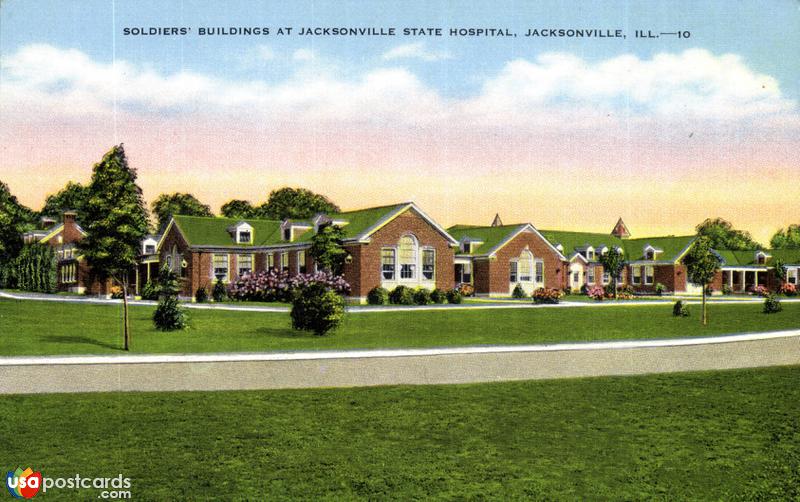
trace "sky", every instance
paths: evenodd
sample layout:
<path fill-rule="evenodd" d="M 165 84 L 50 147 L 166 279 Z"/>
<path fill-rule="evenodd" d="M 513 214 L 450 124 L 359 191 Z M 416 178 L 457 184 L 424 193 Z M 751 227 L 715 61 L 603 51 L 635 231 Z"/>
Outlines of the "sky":
<path fill-rule="evenodd" d="M 34 208 L 69 181 L 87 182 L 93 166 L 112 145 L 122 142 L 148 201 L 165 192 L 189 191 L 214 208 L 235 197 L 262 203 L 275 188 L 299 185 L 325 194 L 345 209 L 413 200 L 442 224 L 489 224 L 497 212 L 505 222 L 532 222 L 537 228 L 608 231 L 621 215 L 635 236 L 690 233 L 704 218 L 722 216 L 766 242 L 777 228 L 800 222 L 798 191 L 800 172 L 800 2 L 793 0 L 762 2 L 447 2 L 172 2 L 3 0 L 0 4 L 0 177 L 24 203 Z M 301 35 L 301 28 L 395 28 L 395 36 Z M 576 28 L 623 34 L 617 38 L 527 37 L 527 31 Z M 512 36 L 450 36 L 450 28 L 500 28 Z M 201 29 L 269 28 L 268 35 L 200 35 Z M 151 28 L 186 28 L 186 35 L 126 35 Z M 441 28 L 442 36 L 403 35 L 403 28 Z M 652 38 L 635 37 L 636 33 L 683 33 Z"/>

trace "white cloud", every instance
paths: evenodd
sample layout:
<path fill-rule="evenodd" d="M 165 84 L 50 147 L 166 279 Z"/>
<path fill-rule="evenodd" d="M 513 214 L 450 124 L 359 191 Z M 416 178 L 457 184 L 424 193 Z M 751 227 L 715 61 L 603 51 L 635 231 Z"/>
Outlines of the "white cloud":
<path fill-rule="evenodd" d="M 293 52 L 292 59 L 299 61 L 310 61 L 316 59 L 316 52 L 310 49 L 298 49 Z"/>
<path fill-rule="evenodd" d="M 629 54 L 593 63 L 571 54 L 544 53 L 532 61 L 519 59 L 508 62 L 498 74 L 485 80 L 479 92 L 464 99 L 449 99 L 425 84 L 412 72 L 401 68 L 376 69 L 355 77 L 333 70 L 308 72 L 299 64 L 297 74 L 276 85 L 257 80 L 233 81 L 189 71 L 164 74 L 119 60 L 113 63 L 96 61 L 80 51 L 41 44 L 27 46 L 2 58 L 0 85 L 0 109 L 6 118 L 23 121 L 37 115 L 51 117 L 109 113 L 115 104 L 124 113 L 143 115 L 165 112 L 189 112 L 261 119 L 268 116 L 272 122 L 345 122 L 365 124 L 455 127 L 561 126 L 567 129 L 587 124 L 589 128 L 620 119 L 656 122 L 674 120 L 697 119 L 727 122 L 745 119 L 764 118 L 793 127 L 798 123 L 795 102 L 784 97 L 775 78 L 754 72 L 736 55 L 714 55 L 704 50 L 695 49 L 676 54 L 659 54 L 645 61 Z M 292 58 L 303 61 L 315 58 L 313 51 L 299 48 Z M 264 47 L 263 57 L 273 57 L 272 51 Z"/>
<path fill-rule="evenodd" d="M 431 62 L 451 58 L 451 54 L 447 51 L 433 51 L 427 48 L 425 42 L 415 42 L 397 46 L 386 52 L 382 55 L 382 59 L 386 60 L 405 59 L 418 59 Z"/>

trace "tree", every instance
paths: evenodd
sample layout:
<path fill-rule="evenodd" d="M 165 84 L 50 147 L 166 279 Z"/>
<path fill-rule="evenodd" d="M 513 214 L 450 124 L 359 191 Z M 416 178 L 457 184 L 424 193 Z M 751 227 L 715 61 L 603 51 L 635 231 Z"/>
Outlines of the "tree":
<path fill-rule="evenodd" d="M 256 209 L 258 216 L 264 218 L 281 220 L 289 218 L 298 219 L 309 218 L 318 213 L 333 213 L 341 211 L 336 205 L 324 196 L 302 188 L 292 188 L 286 187 L 271 192 L 267 201 Z"/>
<path fill-rule="evenodd" d="M 731 223 L 721 218 L 709 219 L 696 226 L 697 235 L 707 237 L 710 242 L 710 247 L 714 249 L 745 250 L 757 249 L 762 247 L 759 243 L 755 242 L 749 232 L 734 229 Z"/>
<path fill-rule="evenodd" d="M 191 194 L 185 193 L 160 194 L 152 204 L 152 211 L 156 218 L 157 227 L 159 232 L 164 230 L 172 215 L 201 216 L 213 216 L 209 205 L 204 204 Z"/>
<path fill-rule="evenodd" d="M 800 224 L 791 224 L 785 230 L 781 229 L 773 235 L 770 241 L 770 247 L 777 249 L 800 249 Z"/>
<path fill-rule="evenodd" d="M 309 255 L 313 258 L 319 269 L 329 271 L 336 275 L 340 275 L 348 253 L 342 246 L 342 242 L 344 238 L 344 232 L 340 226 L 328 224 L 324 224 L 319 227 L 318 232 L 311 238 L 311 246 L 309 250 Z"/>
<path fill-rule="evenodd" d="M 707 237 L 701 236 L 693 244 L 689 252 L 684 259 L 684 263 L 687 267 L 687 273 L 690 280 L 695 284 L 702 286 L 702 324 L 707 326 L 706 291 L 707 287 L 711 282 L 720 266 L 720 261 L 717 255 L 712 251 L 711 240 Z"/>
<path fill-rule="evenodd" d="M 224 204 L 220 209 L 222 215 L 228 218 L 243 219 L 255 217 L 255 209 L 249 201 L 238 199 L 233 199 Z"/>
<path fill-rule="evenodd" d="M 38 243 L 25 244 L 10 266 L 10 270 L 13 280 L 14 287 L 27 291 L 47 293 L 55 292 L 57 285 L 57 268 L 54 248 L 49 245 Z"/>
<path fill-rule="evenodd" d="M 127 298 L 130 272 L 134 269 L 140 248 L 140 242 L 148 232 L 148 217 L 140 187 L 136 184 L 137 174 L 135 169 L 129 167 L 122 144 L 112 148 L 99 163 L 94 165 L 91 181 L 88 187 L 89 196 L 82 225 L 88 234 L 79 243 L 80 250 L 95 273 L 101 278 L 110 278 L 121 285 L 123 294 L 123 319 L 124 349 L 129 350 L 130 336 Z"/>
<path fill-rule="evenodd" d="M 43 207 L 39 213 L 42 216 L 50 217 L 61 221 L 64 211 L 71 210 L 77 212 L 77 220 L 81 221 L 89 196 L 88 187 L 75 182 L 69 181 L 65 187 L 55 194 L 48 195 L 46 199 Z"/>
<path fill-rule="evenodd" d="M 11 194 L 9 187 L 0 180 L 0 286 L 5 286 L 10 272 L 11 263 L 19 254 L 23 246 L 22 233 L 30 228 L 34 220 L 34 212 L 20 203 L 15 196 Z"/>
<path fill-rule="evenodd" d="M 293 329 L 311 331 L 318 336 L 322 336 L 341 325 L 345 312 L 344 299 L 339 294 L 320 283 L 312 283 L 297 292 L 293 297 L 290 315 Z"/>
<path fill-rule="evenodd" d="M 157 330 L 162 331 L 172 331 L 182 329 L 186 327 L 186 315 L 185 311 L 178 302 L 177 296 L 180 290 L 177 274 L 165 264 L 160 270 L 158 279 L 160 291 L 159 300 L 158 304 L 153 314 L 153 322 Z"/>
<path fill-rule="evenodd" d="M 604 272 L 609 273 L 611 278 L 614 290 L 614 297 L 617 299 L 618 279 L 625 265 L 625 261 L 622 252 L 615 247 L 610 248 L 599 256 L 599 261 L 603 266 Z"/>

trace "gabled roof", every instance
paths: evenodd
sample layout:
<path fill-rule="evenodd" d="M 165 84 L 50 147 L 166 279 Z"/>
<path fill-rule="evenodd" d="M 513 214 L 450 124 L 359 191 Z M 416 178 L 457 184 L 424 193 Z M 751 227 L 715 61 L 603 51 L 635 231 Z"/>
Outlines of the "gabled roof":
<path fill-rule="evenodd" d="M 597 250 L 602 249 L 603 246 L 622 249 L 625 260 L 630 261 L 644 260 L 644 249 L 648 244 L 659 251 L 656 261 L 666 261 L 673 262 L 678 260 L 694 240 L 696 236 L 675 236 L 651 237 L 632 239 L 623 239 L 609 234 L 601 233 L 565 231 L 553 230 L 541 230 L 540 232 L 554 245 L 561 244 L 564 248 L 564 254 L 570 255 L 577 250 L 583 250 L 590 246 Z"/>
<path fill-rule="evenodd" d="M 458 241 L 462 241 L 467 239 L 483 243 L 474 247 L 469 254 L 460 249 L 457 255 L 474 256 L 491 256 L 520 233 L 527 230 L 538 235 L 549 244 L 553 251 L 564 259 L 567 259 L 556 248 L 529 223 L 495 226 L 456 225 L 448 228 L 448 232 Z"/>
<path fill-rule="evenodd" d="M 166 235 L 172 225 L 176 225 L 187 242 L 191 246 L 226 247 L 236 248 L 275 245 L 282 243 L 280 230 L 281 222 L 276 220 L 269 220 L 211 217 L 202 217 L 175 215 L 163 234 Z M 253 238 L 252 243 L 237 243 L 229 230 L 242 222 L 249 224 L 253 229 Z"/>
<path fill-rule="evenodd" d="M 541 230 L 540 233 L 554 245 L 562 244 L 564 250 L 564 254 L 568 256 L 572 255 L 574 251 L 581 249 L 585 249 L 590 246 L 597 250 L 605 246 L 610 248 L 615 247 L 621 247 L 624 251 L 627 258 L 627 252 L 624 246 L 624 240 L 606 233 L 579 232 L 554 230 Z"/>
<path fill-rule="evenodd" d="M 644 252 L 648 246 L 654 249 L 657 253 L 655 261 L 665 261 L 674 262 L 680 259 L 697 237 L 693 235 L 687 236 L 674 236 L 652 237 L 632 239 L 624 239 L 624 244 L 626 261 L 630 261 L 645 260 Z"/>
<path fill-rule="evenodd" d="M 776 261 L 781 261 L 787 265 L 800 265 L 800 249 L 772 249 L 760 250 L 756 249 L 750 250 L 727 250 L 715 249 L 716 254 L 723 260 L 723 266 L 736 267 L 756 267 L 773 266 Z M 772 258 L 765 264 L 757 264 L 756 257 L 759 251 L 762 251 Z"/>

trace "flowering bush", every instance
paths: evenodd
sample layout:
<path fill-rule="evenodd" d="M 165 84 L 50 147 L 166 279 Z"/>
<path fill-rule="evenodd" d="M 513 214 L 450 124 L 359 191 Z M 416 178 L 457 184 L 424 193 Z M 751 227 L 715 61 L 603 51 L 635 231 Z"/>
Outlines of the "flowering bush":
<path fill-rule="evenodd" d="M 474 288 L 471 284 L 465 283 L 460 283 L 456 288 L 463 297 L 467 297 L 475 295 L 474 294 Z"/>
<path fill-rule="evenodd" d="M 596 301 L 602 301 L 605 296 L 605 291 L 603 287 L 595 285 L 590 288 L 586 291 L 587 296 L 588 296 Z"/>
<path fill-rule="evenodd" d="M 782 307 L 779 299 L 769 293 L 766 297 L 763 308 L 763 312 L 766 314 L 779 313 L 782 309 Z"/>
<path fill-rule="evenodd" d="M 797 288 L 794 284 L 788 283 L 783 283 L 778 292 L 787 296 L 795 296 L 797 293 Z"/>
<path fill-rule="evenodd" d="M 770 293 L 766 287 L 758 285 L 751 288 L 750 291 L 755 295 L 763 297 L 767 297 L 770 296 Z"/>
<path fill-rule="evenodd" d="M 110 289 L 110 297 L 113 299 L 122 299 L 123 297 L 123 291 L 121 287 L 119 286 L 112 286 Z"/>
<path fill-rule="evenodd" d="M 555 304 L 559 303 L 559 300 L 563 294 L 562 290 L 550 288 L 539 288 L 534 291 L 532 296 L 534 303 L 539 304 Z"/>
<path fill-rule="evenodd" d="M 228 289 L 228 296 L 234 300 L 271 302 L 278 301 L 290 301 L 296 291 L 302 290 L 313 284 L 321 284 L 328 289 L 342 295 L 350 293 L 350 285 L 341 277 L 326 271 L 307 274 L 299 274 L 293 277 L 289 277 L 288 273 L 282 271 L 270 270 L 271 271 L 245 275 L 231 284 Z"/>

